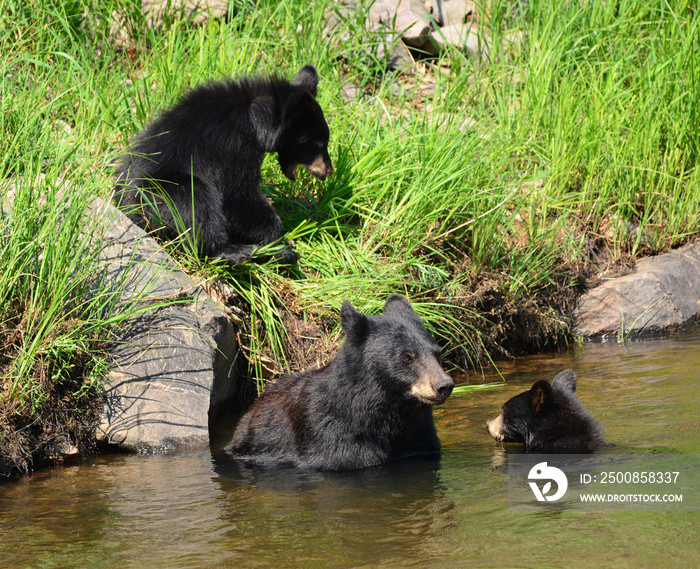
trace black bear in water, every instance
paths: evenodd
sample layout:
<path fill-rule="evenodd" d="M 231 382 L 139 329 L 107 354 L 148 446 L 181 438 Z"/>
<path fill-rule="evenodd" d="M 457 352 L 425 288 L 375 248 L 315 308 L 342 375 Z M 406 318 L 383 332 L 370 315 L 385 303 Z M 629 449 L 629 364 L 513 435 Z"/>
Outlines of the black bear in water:
<path fill-rule="evenodd" d="M 328 152 L 329 130 L 321 108 L 316 100 L 318 74 L 313 66 L 305 65 L 291 82 L 276 77 L 252 78 L 200 85 L 185 95 L 180 102 L 160 115 L 137 136 L 118 167 L 115 201 L 141 227 L 155 231 L 163 238 L 173 239 L 187 230 L 193 232 L 198 254 L 202 256 L 219 257 L 237 265 L 250 257 L 256 247 L 282 240 L 284 233 L 281 220 L 259 188 L 264 152 L 277 152 L 282 171 L 290 180 L 296 180 L 296 166 L 301 165 L 321 181 L 333 172 Z M 288 247 L 275 255 L 284 264 L 293 264 L 299 256 Z"/>
<path fill-rule="evenodd" d="M 226 450 L 236 457 L 265 465 L 282 465 L 321 470 L 346 470 L 363 468 L 414 455 L 439 453 L 440 445 L 433 422 L 432 406 L 443 403 L 451 394 L 454 383 L 440 365 L 438 347 L 407 300 L 403 296 L 393 295 L 387 298 L 382 316 L 366 315 L 356 310 L 348 300 L 342 304 L 341 322 L 346 338 L 334 359 L 324 367 L 300 372 L 284 377 L 269 387 L 242 417 Z"/>
<path fill-rule="evenodd" d="M 498 441 L 524 443 L 528 453 L 569 453 L 576 454 L 593 452 L 604 444 L 601 427 L 582 405 L 575 394 L 577 379 L 573 371 L 565 370 L 557 375 L 551 384 L 545 380 L 536 381 L 531 389 L 512 398 L 504 404 L 498 416 L 486 422 L 486 427 L 490 435 Z"/>

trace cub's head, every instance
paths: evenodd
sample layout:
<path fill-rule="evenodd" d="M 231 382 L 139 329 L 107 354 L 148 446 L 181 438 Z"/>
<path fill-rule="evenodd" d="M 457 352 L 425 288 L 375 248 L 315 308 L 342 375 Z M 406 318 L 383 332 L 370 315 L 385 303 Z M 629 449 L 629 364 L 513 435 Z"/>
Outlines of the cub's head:
<path fill-rule="evenodd" d="M 298 73 L 291 85 L 292 91 L 283 109 L 281 136 L 278 152 L 278 160 L 283 173 L 291 180 L 296 180 L 296 166 L 302 166 L 311 174 L 322 181 L 334 171 L 328 153 L 329 129 L 320 106 L 316 100 L 318 77 L 316 69 L 311 65 L 306 65 Z"/>
<path fill-rule="evenodd" d="M 454 386 L 453 381 L 440 365 L 440 349 L 426 330 L 408 301 L 403 296 L 393 295 L 387 299 L 382 316 L 370 316 L 357 311 L 349 301 L 344 301 L 341 312 L 341 323 L 346 336 L 346 341 L 343 347 L 344 355 L 354 361 L 357 367 L 356 373 L 379 385 L 398 400 L 403 398 L 429 405 L 441 404 L 449 397 Z"/>
<path fill-rule="evenodd" d="M 575 395 L 577 380 L 573 371 L 565 370 L 556 376 L 551 384 L 545 380 L 536 381 L 529 390 L 510 399 L 503 406 L 499 415 L 487 421 L 485 426 L 490 435 L 498 441 L 525 443 L 528 451 L 539 452 L 589 452 L 601 443 L 599 426 L 580 403 Z"/>
<path fill-rule="evenodd" d="M 538 414 L 542 412 L 547 395 L 551 390 L 551 385 L 544 380 L 537 383 L 529 390 L 510 399 L 502 406 L 500 414 L 494 418 L 487 421 L 485 426 L 489 434 L 496 440 L 502 442 L 508 442 L 525 443 L 527 433 L 531 431 L 538 419 Z"/>

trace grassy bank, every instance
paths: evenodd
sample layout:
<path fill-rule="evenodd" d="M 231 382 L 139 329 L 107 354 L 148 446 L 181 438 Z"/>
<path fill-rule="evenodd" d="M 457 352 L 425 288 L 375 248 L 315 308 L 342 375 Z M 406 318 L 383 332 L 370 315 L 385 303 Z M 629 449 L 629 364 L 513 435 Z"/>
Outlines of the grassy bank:
<path fill-rule="evenodd" d="M 665 251 L 697 235 L 700 212 L 698 157 L 700 130 L 700 19 L 691 1 L 594 0 L 528 1 L 525 13 L 506 0 L 489 2 L 476 21 L 493 42 L 488 64 L 476 66 L 457 50 L 420 62 L 414 75 L 391 75 L 377 54 L 378 38 L 363 32 L 363 14 L 358 11 L 335 34 L 325 34 L 326 16 L 336 5 L 330 1 L 268 0 L 232 2 L 230 17 L 195 25 L 185 14 L 167 13 L 164 24 L 151 27 L 132 0 L 51 3 L 0 0 L 0 180 L 21 179 L 19 203 L 0 223 L 0 364 L 2 413 L 32 421 L 56 385 L 68 385 L 68 399 L 96 382 L 105 366 L 99 347 L 111 326 L 77 300 L 95 265 L 75 262 L 80 224 L 65 223 L 59 235 L 49 228 L 66 204 L 51 198 L 51 182 L 61 179 L 85 189 L 85 195 L 110 196 L 114 159 L 151 116 L 198 82 L 251 73 L 278 72 L 290 79 L 305 62 L 315 64 L 321 76 L 319 99 L 331 127 L 331 156 L 337 172 L 322 184 L 303 174 L 295 184 L 283 177 L 273 156 L 264 163 L 265 186 L 302 256 L 292 272 L 251 264 L 231 269 L 181 257 L 182 263 L 205 277 L 226 276 L 245 325 L 240 337 L 249 354 L 254 378 L 323 361 L 338 340 L 336 318 L 341 302 L 349 298 L 361 311 L 378 311 L 389 293 L 406 294 L 445 346 L 449 362 L 461 367 L 559 345 L 569 339 L 568 317 L 583 284 L 629 263 L 636 256 Z M 342 93 L 345 85 L 356 85 L 364 95 L 347 100 Z M 64 329 L 71 329 L 71 348 L 64 348 Z M 42 364 L 61 371 L 42 375 Z"/>

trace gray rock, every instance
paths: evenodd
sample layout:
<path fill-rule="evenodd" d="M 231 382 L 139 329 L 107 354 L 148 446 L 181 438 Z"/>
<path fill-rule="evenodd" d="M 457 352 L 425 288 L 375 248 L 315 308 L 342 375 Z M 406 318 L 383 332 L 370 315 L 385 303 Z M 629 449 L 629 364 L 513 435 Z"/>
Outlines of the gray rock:
<path fill-rule="evenodd" d="M 360 99 L 363 93 L 361 89 L 357 86 L 351 83 L 346 83 L 341 86 L 341 95 L 345 100 L 350 101 Z"/>
<path fill-rule="evenodd" d="M 386 59 L 386 65 L 388 69 L 411 75 L 415 74 L 415 60 L 406 45 L 400 41 L 396 41 L 391 35 L 384 35 L 382 42 L 378 43 L 376 56 L 380 60 Z"/>
<path fill-rule="evenodd" d="M 426 42 L 430 41 L 431 23 L 430 16 L 419 0 L 379 0 L 372 4 L 368 12 L 366 26 L 371 36 L 380 39 L 377 48 L 377 59 L 386 60 L 389 69 L 411 74 L 415 73 L 415 61 L 407 46 L 418 48 L 425 48 Z"/>
<path fill-rule="evenodd" d="M 105 386 L 104 406 L 97 439 L 131 450 L 142 452 L 157 452 L 183 447 L 206 445 L 209 440 L 208 421 L 233 397 L 236 387 L 235 363 L 237 348 L 235 329 L 225 310 L 178 268 L 169 256 L 158 244 L 111 205 L 97 200 L 94 217 L 107 220 L 103 255 L 104 267 L 102 286 L 123 291 L 119 309 L 135 312 L 120 329 L 120 338 L 111 348 L 112 364 Z"/>
<path fill-rule="evenodd" d="M 432 37 L 435 44 L 440 50 L 444 50 L 448 44 L 462 50 L 471 58 L 480 62 L 485 62 L 488 58 L 491 45 L 490 41 L 485 34 L 480 35 L 468 24 L 456 24 L 445 26 L 436 30 L 432 33 Z"/>
<path fill-rule="evenodd" d="M 103 415 L 98 431 L 98 439 L 131 450 L 142 452 L 159 452 L 181 447 L 204 446 L 210 441 L 208 428 L 210 412 L 226 400 L 227 391 L 225 383 L 229 371 L 233 371 L 233 358 L 217 358 L 216 344 L 203 328 L 197 313 L 188 307 L 173 306 L 150 311 L 142 318 L 134 318 L 125 331 L 125 341 L 115 344 L 112 350 L 113 364 L 105 390 Z M 218 326 L 215 336 L 227 337 L 224 326 Z M 228 336 L 227 352 L 235 345 L 235 338 Z M 218 366 L 221 375 L 218 379 L 214 371 Z M 224 362 L 229 361 L 228 370 Z"/>
<path fill-rule="evenodd" d="M 133 4 L 133 8 L 140 10 L 146 24 L 151 29 L 160 29 L 165 23 L 185 19 L 195 25 L 204 25 L 210 18 L 217 19 L 225 18 L 229 13 L 229 0 L 142 0 Z M 120 47 L 126 47 L 132 43 L 132 24 L 127 16 L 114 9 L 110 25 L 110 39 L 113 45 Z M 86 19 L 91 26 L 97 26 L 96 20 L 88 9 Z"/>
<path fill-rule="evenodd" d="M 162 25 L 167 14 L 170 16 L 176 15 L 188 18 L 195 24 L 203 24 L 210 18 L 222 18 L 227 15 L 229 7 L 229 0 L 141 0 L 141 11 L 147 17 L 150 27 L 156 28 Z"/>
<path fill-rule="evenodd" d="M 489 56 L 491 41 L 483 31 L 479 35 L 471 25 L 475 10 L 475 3 L 471 0 L 377 0 L 369 5 L 364 24 L 368 37 L 372 38 L 371 44 L 375 49 L 377 59 L 386 60 L 386 65 L 390 69 L 409 74 L 415 73 L 415 61 L 409 47 L 416 52 L 437 55 L 449 45 L 456 47 L 478 62 L 485 62 Z M 365 6 L 356 0 L 340 0 L 331 5 L 334 9 L 327 11 L 326 37 L 335 38 L 342 44 L 351 40 L 345 21 Z"/>
<path fill-rule="evenodd" d="M 237 352 L 236 331 L 225 309 L 206 294 L 204 290 L 178 268 L 171 258 L 157 243 L 112 205 L 94 197 L 87 207 L 83 232 L 102 244 L 100 272 L 92 289 L 108 296 L 109 291 L 117 297 L 117 302 L 105 305 L 106 317 L 119 313 L 131 315 L 120 325 L 118 340 L 111 347 L 111 369 L 104 383 L 104 405 L 97 436 L 99 440 L 130 450 L 142 452 L 162 451 L 182 447 L 207 445 L 209 438 L 209 419 L 217 414 L 234 396 L 238 388 L 235 367 Z M 10 215 L 16 191 L 15 183 L 0 185 L 0 219 Z M 69 182 L 56 182 L 56 203 L 63 201 L 67 209 L 74 191 Z"/>
<path fill-rule="evenodd" d="M 679 330 L 692 325 L 697 321 L 700 308 L 700 243 L 691 243 L 669 253 L 644 259 L 637 263 L 634 273 L 610 280 L 581 296 L 576 312 L 574 332 L 581 337 L 654 333 Z"/>
<path fill-rule="evenodd" d="M 388 69 L 399 71 L 408 74 L 413 74 L 415 70 L 415 60 L 406 46 L 401 40 L 401 33 L 394 29 L 390 17 L 391 11 L 387 9 L 388 3 L 384 1 L 384 8 L 376 10 L 374 4 L 368 9 L 356 0 L 338 0 L 329 5 L 325 12 L 326 24 L 323 34 L 325 39 L 346 47 L 370 54 L 374 58 L 385 61 Z M 354 45 L 353 38 L 349 27 L 346 22 L 357 15 L 358 11 L 363 11 L 363 25 L 367 33 L 360 40 L 359 45 Z M 394 0 L 393 4 L 398 4 L 401 0 Z"/>
<path fill-rule="evenodd" d="M 400 35 L 402 39 L 407 45 L 418 48 L 422 48 L 430 38 L 430 34 L 432 30 L 432 19 L 421 0 L 376 0 L 372 5 L 369 11 L 368 18 L 372 25 L 385 28 Z"/>
<path fill-rule="evenodd" d="M 474 14 L 475 8 L 475 2 L 472 0 L 427 0 L 425 3 L 426 7 L 436 22 L 438 26 L 457 25 L 464 24 Z"/>

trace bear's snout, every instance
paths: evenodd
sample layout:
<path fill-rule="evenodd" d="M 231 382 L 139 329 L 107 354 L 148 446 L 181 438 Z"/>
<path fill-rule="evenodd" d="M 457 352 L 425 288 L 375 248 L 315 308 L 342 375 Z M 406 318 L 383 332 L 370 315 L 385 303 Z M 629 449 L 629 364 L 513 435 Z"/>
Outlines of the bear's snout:
<path fill-rule="evenodd" d="M 494 439 L 498 441 L 503 442 L 505 438 L 503 431 L 503 414 L 501 413 L 496 417 L 486 421 L 485 426 L 488 432 Z"/>
<path fill-rule="evenodd" d="M 316 178 L 323 181 L 333 173 L 333 168 L 329 156 L 318 155 L 311 163 L 307 164 L 300 162 L 293 162 L 283 167 L 283 172 L 287 178 L 295 182 L 297 178 L 297 167 L 301 166 L 308 172 Z"/>
<path fill-rule="evenodd" d="M 323 181 L 332 174 L 333 170 L 331 162 L 328 156 L 319 155 L 311 164 L 304 166 L 310 174 L 318 179 Z"/>
<path fill-rule="evenodd" d="M 454 382 L 449 376 L 445 376 L 438 381 L 435 385 L 435 390 L 440 397 L 442 397 L 443 401 L 447 399 L 451 394 L 454 387 Z"/>
<path fill-rule="evenodd" d="M 433 405 L 440 405 L 451 395 L 454 385 L 453 381 L 446 373 L 436 379 L 429 377 L 424 377 L 412 386 L 411 390 L 411 394 L 422 402 Z"/>

